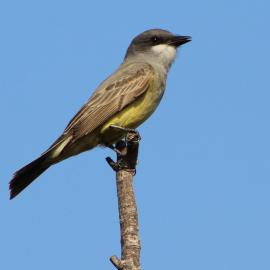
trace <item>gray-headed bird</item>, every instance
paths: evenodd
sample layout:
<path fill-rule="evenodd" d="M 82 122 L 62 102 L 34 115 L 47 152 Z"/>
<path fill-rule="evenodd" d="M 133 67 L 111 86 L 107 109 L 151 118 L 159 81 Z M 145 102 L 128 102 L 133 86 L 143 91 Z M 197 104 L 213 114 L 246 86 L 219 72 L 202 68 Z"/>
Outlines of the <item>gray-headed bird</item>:
<path fill-rule="evenodd" d="M 105 146 L 113 148 L 113 144 L 125 136 L 125 128 L 134 129 L 144 122 L 156 109 L 163 95 L 165 89 L 167 74 L 176 56 L 176 52 L 178 47 L 190 41 L 192 37 L 175 35 L 168 31 L 157 29 L 154 29 L 143 32 L 134 38 L 128 48 L 123 61 L 119 68 L 115 72 L 99 85 L 87 102 L 71 120 L 60 137 L 38 158 L 16 172 L 10 183 L 10 199 L 15 197 L 34 180 L 52 165 L 85 151 L 92 149 L 97 146 Z M 113 126 L 118 126 L 124 129 L 110 128 Z"/>

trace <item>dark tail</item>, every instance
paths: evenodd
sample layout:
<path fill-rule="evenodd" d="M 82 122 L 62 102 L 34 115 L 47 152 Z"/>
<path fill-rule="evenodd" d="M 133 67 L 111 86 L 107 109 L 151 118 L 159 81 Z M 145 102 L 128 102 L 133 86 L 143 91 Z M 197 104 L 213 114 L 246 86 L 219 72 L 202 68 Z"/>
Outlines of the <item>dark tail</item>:
<path fill-rule="evenodd" d="M 48 162 L 48 153 L 45 153 L 40 157 L 30 163 L 19 170 L 15 173 L 13 178 L 10 182 L 9 184 L 10 194 L 10 199 L 12 199 L 16 196 L 24 189 L 30 184 L 40 175 L 47 169 L 50 167 L 51 163 Z"/>

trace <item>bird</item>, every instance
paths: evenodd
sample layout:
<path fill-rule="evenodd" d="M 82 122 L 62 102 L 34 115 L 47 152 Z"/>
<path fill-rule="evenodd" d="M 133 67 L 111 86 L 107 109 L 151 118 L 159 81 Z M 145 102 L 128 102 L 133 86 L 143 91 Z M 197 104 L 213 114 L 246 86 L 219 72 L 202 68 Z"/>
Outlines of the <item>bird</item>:
<path fill-rule="evenodd" d="M 177 49 L 182 45 L 191 41 L 191 36 L 176 35 L 167 30 L 159 29 L 149 29 L 134 37 L 127 49 L 126 53 L 122 62 L 117 70 L 100 84 L 87 101 L 69 122 L 64 131 L 56 141 L 39 157 L 27 165 L 15 172 L 12 179 L 9 184 L 10 196 L 10 200 L 15 197 L 45 171 L 51 166 L 68 158 L 99 146 L 103 146 L 113 148 L 114 144 L 125 136 L 125 128 L 135 129 L 145 121 L 154 112 L 163 96 L 165 88 L 168 72 L 176 57 Z M 116 129 L 111 127 L 117 126 L 122 128 Z"/>

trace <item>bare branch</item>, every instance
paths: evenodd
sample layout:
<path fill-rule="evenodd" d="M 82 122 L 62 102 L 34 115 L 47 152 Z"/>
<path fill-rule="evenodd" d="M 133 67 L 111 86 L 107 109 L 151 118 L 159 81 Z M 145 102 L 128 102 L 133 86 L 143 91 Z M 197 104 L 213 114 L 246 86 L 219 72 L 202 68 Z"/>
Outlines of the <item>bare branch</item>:
<path fill-rule="evenodd" d="M 141 247 L 138 232 L 139 231 L 138 224 L 138 217 L 135 196 L 133 189 L 133 176 L 135 176 L 140 136 L 138 132 L 131 130 L 129 130 L 125 141 L 121 141 L 116 144 L 117 152 L 117 162 L 115 162 L 110 158 L 105 159 L 114 171 L 116 171 L 116 179 L 118 202 L 119 215 L 121 235 L 121 260 L 114 256 L 109 259 L 117 269 L 126 270 L 141 270 L 140 263 L 140 253 Z"/>

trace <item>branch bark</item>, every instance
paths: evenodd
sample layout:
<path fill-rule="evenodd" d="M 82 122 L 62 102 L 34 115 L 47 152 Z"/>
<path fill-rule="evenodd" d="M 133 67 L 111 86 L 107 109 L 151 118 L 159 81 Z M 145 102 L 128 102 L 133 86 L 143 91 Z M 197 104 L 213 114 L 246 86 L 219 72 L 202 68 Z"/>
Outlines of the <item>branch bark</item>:
<path fill-rule="evenodd" d="M 139 229 L 138 224 L 138 217 L 135 196 L 133 189 L 133 177 L 136 172 L 136 168 L 139 144 L 140 137 L 138 132 L 134 131 L 129 131 L 126 137 L 126 141 L 121 141 L 116 144 L 117 154 L 117 162 L 115 162 L 110 158 L 105 159 L 114 171 L 116 171 L 116 179 L 118 202 L 121 237 L 121 259 L 119 259 L 115 256 L 111 256 L 110 260 L 117 269 L 126 270 L 141 270 L 140 263 L 140 253 L 141 247 L 138 233 Z"/>

